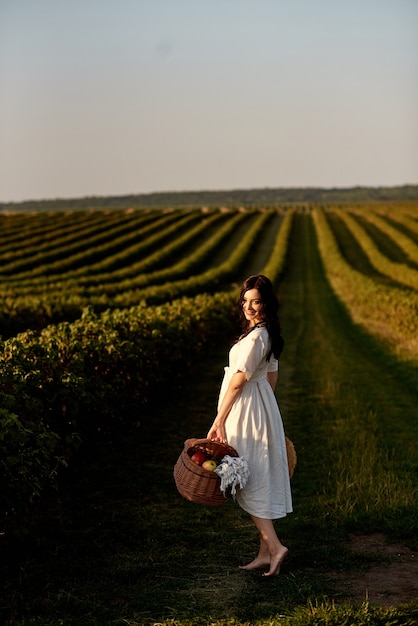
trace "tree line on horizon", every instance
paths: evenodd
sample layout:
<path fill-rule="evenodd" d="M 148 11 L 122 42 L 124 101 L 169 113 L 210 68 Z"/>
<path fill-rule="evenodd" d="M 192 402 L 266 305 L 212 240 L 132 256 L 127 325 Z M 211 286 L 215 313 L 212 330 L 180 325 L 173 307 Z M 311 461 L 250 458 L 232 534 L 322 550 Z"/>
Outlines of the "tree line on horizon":
<path fill-rule="evenodd" d="M 217 206 L 238 207 L 272 207 L 285 204 L 292 205 L 296 203 L 347 203 L 418 200 L 418 185 L 389 186 L 369 187 L 358 186 L 347 188 L 317 188 L 313 187 L 299 188 L 271 188 L 200 191 L 162 192 L 116 196 L 89 196 L 80 198 L 31 200 L 19 202 L 6 202 L 0 203 L 0 212 L 106 209 L 151 208 L 177 207 L 176 208 L 209 206 L 213 207 Z"/>

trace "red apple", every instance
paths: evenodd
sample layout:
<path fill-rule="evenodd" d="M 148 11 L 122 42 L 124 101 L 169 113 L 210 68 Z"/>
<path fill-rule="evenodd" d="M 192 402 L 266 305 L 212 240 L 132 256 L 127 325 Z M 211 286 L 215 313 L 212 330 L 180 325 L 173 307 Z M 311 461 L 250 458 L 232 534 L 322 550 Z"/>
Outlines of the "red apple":
<path fill-rule="evenodd" d="M 202 465 L 202 469 L 203 468 L 209 471 L 213 471 L 216 469 L 217 465 L 217 464 L 213 459 L 205 461 Z"/>
<path fill-rule="evenodd" d="M 199 465 L 201 465 L 206 461 L 206 457 L 202 452 L 198 451 L 191 456 L 191 461 Z"/>

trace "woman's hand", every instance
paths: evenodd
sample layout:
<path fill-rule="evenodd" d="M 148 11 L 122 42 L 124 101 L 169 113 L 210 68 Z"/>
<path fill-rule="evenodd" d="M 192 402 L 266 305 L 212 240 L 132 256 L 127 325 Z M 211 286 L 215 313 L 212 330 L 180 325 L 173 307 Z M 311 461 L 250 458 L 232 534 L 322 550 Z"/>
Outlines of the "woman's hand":
<path fill-rule="evenodd" d="M 208 433 L 207 436 L 208 439 L 222 443 L 226 443 L 227 439 L 226 438 L 226 432 L 224 424 L 222 424 L 214 422 L 214 423 Z"/>

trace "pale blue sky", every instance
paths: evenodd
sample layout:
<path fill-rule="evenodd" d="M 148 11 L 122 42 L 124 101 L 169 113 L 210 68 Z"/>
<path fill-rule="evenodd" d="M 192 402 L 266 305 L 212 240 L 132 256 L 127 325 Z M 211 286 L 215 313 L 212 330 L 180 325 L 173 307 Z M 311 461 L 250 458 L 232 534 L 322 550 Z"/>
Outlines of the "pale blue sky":
<path fill-rule="evenodd" d="M 95 195 L 119 195 L 157 191 L 275 187 L 343 187 L 355 185 L 394 185 L 418 182 L 418 0 L 409 0 L 167 0 L 0 0 L 0 201 Z"/>

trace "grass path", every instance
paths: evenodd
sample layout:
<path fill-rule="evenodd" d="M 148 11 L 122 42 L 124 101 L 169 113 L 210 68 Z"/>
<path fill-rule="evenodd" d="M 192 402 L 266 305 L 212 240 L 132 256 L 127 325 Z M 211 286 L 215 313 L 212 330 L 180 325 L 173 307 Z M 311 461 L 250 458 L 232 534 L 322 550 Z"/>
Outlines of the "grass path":
<path fill-rule="evenodd" d="M 285 389 L 284 403 L 290 403 L 288 419 L 296 422 L 305 433 L 306 420 L 297 412 L 293 418 L 292 411 L 297 410 L 300 393 L 306 394 L 317 408 L 327 408 L 332 404 L 335 412 L 350 412 L 350 405 L 356 410 L 375 412 L 379 421 L 379 431 L 389 447 L 396 444 L 409 446 L 412 458 L 417 456 L 416 390 L 418 380 L 417 371 L 404 369 L 382 351 L 357 327 L 353 326 L 323 277 L 320 259 L 317 252 L 315 236 L 309 216 L 298 216 L 294 243 L 288 265 L 289 269 L 280 290 L 283 330 L 288 339 L 282 362 L 282 378 Z M 297 400 L 292 399 L 295 385 Z"/>
<path fill-rule="evenodd" d="M 299 216 L 288 266 L 289 270 L 280 291 L 284 332 L 289 338 L 282 364 L 282 383 L 285 393 L 282 403 L 289 433 L 296 440 L 299 451 L 299 475 L 310 494 L 313 486 L 306 478 L 311 477 L 331 498 L 344 495 L 338 492 L 338 481 L 348 478 L 342 472 L 351 466 L 353 483 L 367 476 L 382 479 L 382 487 L 387 476 L 380 474 L 382 464 L 388 464 L 393 472 L 406 479 L 417 468 L 417 455 L 418 427 L 416 419 L 416 402 L 417 372 L 403 369 L 375 346 L 371 340 L 358 328 L 354 327 L 324 279 L 310 216 Z M 353 494 L 344 493 L 346 501 L 333 503 L 339 508 L 356 504 Z M 382 504 L 379 500 L 380 494 L 369 490 L 368 514 L 376 498 L 376 508 Z M 388 516 L 390 507 L 382 505 L 381 516 Z M 391 493 L 393 507 L 398 507 Z M 359 487 L 353 484 L 352 493 Z"/>
<path fill-rule="evenodd" d="M 416 519 L 416 496 L 406 501 L 402 481 L 413 491 L 412 472 L 416 460 L 415 373 L 401 371 L 350 323 L 323 277 L 311 216 L 299 214 L 295 222 L 286 275 L 280 287 L 282 322 L 286 341 L 277 393 L 287 432 L 297 445 L 298 465 L 293 481 L 295 513 L 277 524 L 279 534 L 291 551 L 280 576 L 271 580 L 238 569 L 237 565 L 253 557 L 258 541 L 249 517 L 230 501 L 215 509 L 190 504 L 177 494 L 171 472 L 186 437 L 205 435 L 213 417 L 229 339 L 221 338 L 204 364 L 198 364 L 182 391 L 140 416 L 140 431 L 129 434 L 86 459 L 76 475 L 69 478 L 69 491 L 50 526 L 42 528 L 37 548 L 26 549 L 23 542 L 7 570 L 0 607 L 5 615 L 16 616 L 8 621 L 8 626 L 136 626 L 174 619 L 185 624 L 205 624 L 230 618 L 246 624 L 292 612 L 293 608 L 327 597 L 342 602 L 345 594 L 334 587 L 330 572 L 350 572 L 372 564 L 372 558 L 352 553 L 346 545 L 347 532 L 384 531 L 413 542 L 418 540 L 405 520 Z M 378 486 L 369 478 L 378 476 Z"/>

